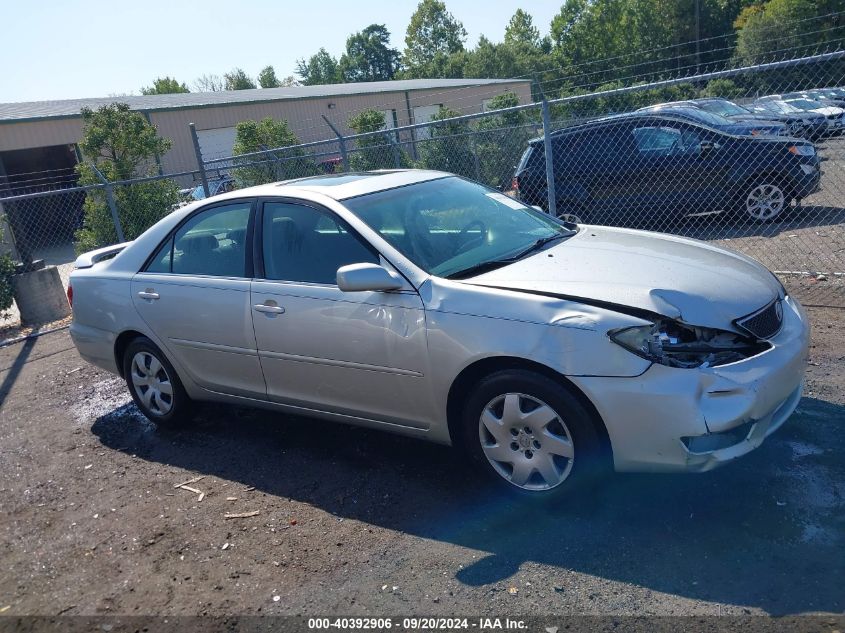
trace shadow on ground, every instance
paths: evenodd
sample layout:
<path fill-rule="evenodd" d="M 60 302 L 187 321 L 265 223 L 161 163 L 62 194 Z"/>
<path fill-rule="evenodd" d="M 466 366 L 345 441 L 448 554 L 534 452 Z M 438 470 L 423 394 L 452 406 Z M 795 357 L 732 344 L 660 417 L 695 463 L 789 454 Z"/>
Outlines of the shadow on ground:
<path fill-rule="evenodd" d="M 450 449 L 396 436 L 314 420 L 222 407 L 202 410 L 190 431 L 158 432 L 129 404 L 96 420 L 92 429 L 103 445 L 145 459 L 245 484 L 268 494 L 304 502 L 339 516 L 488 553 L 455 575 L 459 581 L 472 586 L 488 585 L 511 576 L 523 563 L 534 562 L 695 599 L 759 607 L 772 614 L 845 611 L 843 556 L 845 465 L 842 460 L 844 407 L 811 398 L 803 400 L 796 415 L 758 450 L 737 463 L 711 473 L 692 476 L 616 475 L 597 491 L 551 507 L 529 506 L 500 498 L 474 480 Z"/>

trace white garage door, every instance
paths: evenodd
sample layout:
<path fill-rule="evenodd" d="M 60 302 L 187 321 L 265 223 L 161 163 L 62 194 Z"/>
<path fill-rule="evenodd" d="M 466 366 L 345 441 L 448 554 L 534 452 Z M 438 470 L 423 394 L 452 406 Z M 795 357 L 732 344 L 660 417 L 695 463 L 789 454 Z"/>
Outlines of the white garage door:
<path fill-rule="evenodd" d="M 198 130 L 197 134 L 202 155 L 205 160 L 232 156 L 236 133 L 236 127 L 228 127 L 226 128 L 220 128 L 204 130 Z"/>
<path fill-rule="evenodd" d="M 427 122 L 431 120 L 433 116 L 437 114 L 442 106 L 439 104 L 436 105 L 424 106 L 418 106 L 413 108 L 413 113 L 414 123 L 418 124 Z M 417 139 L 426 139 L 430 137 L 430 132 L 429 128 L 416 128 L 415 133 Z"/>

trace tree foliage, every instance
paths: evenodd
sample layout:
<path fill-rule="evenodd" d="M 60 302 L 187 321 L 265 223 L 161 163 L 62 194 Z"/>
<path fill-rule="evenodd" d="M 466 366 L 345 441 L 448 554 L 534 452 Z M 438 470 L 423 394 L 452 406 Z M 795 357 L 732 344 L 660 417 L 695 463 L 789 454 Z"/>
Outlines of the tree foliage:
<path fill-rule="evenodd" d="M 476 160 L 473 150 L 474 138 L 469 134 L 472 130 L 466 121 L 454 121 L 449 119 L 460 115 L 457 111 L 442 107 L 431 119 L 435 123 L 427 128 L 430 134 L 429 138 L 418 143 L 419 161 L 419 166 L 426 169 L 440 170 L 462 175 L 473 179 L 477 179 Z"/>
<path fill-rule="evenodd" d="M 399 51 L 390 47 L 390 34 L 385 25 L 371 24 L 362 31 L 349 36 L 346 42 L 346 51 L 341 57 L 339 64 L 339 72 L 345 82 L 359 82 L 393 80 L 399 68 L 400 56 Z"/>
<path fill-rule="evenodd" d="M 451 76 L 442 72 L 449 68 L 448 57 L 461 53 L 464 49 L 464 43 L 467 35 L 462 23 L 447 10 L 445 3 L 440 0 L 422 0 L 412 16 L 406 32 L 403 61 L 408 77 L 428 77 Z"/>
<path fill-rule="evenodd" d="M 5 253 L 0 254 L 0 318 L 5 318 L 7 310 L 11 308 L 14 298 L 12 277 L 15 271 L 14 264 L 9 254 Z M 0 222 L 0 244 L 3 239 L 3 226 Z"/>
<path fill-rule="evenodd" d="M 489 186 L 504 189 L 509 185 L 514 169 L 526 147 L 527 141 L 531 138 L 533 129 L 528 126 L 529 118 L 523 110 L 513 112 L 504 112 L 480 119 L 477 127 L 480 133 L 476 139 L 476 149 L 479 164 L 480 180 Z M 519 105 L 519 97 L 512 91 L 493 97 L 488 107 L 492 112 L 514 107 Z"/>
<path fill-rule="evenodd" d="M 299 76 L 303 85 L 318 85 L 335 83 L 339 83 L 341 79 L 340 69 L 338 60 L 331 55 L 325 48 L 320 48 L 318 52 L 306 60 L 302 59 L 298 60 L 296 64 L 296 72 Z"/>
<path fill-rule="evenodd" d="M 365 171 L 379 169 L 384 169 L 410 166 L 410 161 L 406 153 L 400 148 L 394 145 L 395 139 L 388 130 L 382 134 L 355 139 L 357 149 L 349 156 L 350 168 L 355 171 Z M 365 109 L 349 118 L 347 123 L 350 128 L 359 134 L 384 130 L 386 122 L 384 113 L 373 109 Z"/>
<path fill-rule="evenodd" d="M 750 7 L 741 14 L 737 21 L 741 27 L 738 34 L 736 56 L 744 64 L 756 64 L 779 59 L 785 55 L 791 55 L 791 49 L 810 46 L 818 42 L 818 34 L 813 32 L 816 28 L 808 29 L 804 22 L 817 14 L 817 4 L 812 0 L 771 0 L 764 5 Z"/>
<path fill-rule="evenodd" d="M 236 135 L 233 151 L 235 156 L 257 152 L 274 151 L 256 156 L 245 157 L 235 161 L 237 168 L 233 170 L 233 175 L 239 188 L 312 175 L 317 173 L 316 165 L 300 148 L 286 150 L 287 147 L 299 145 L 300 141 L 290 129 L 286 120 L 277 120 L 268 117 L 260 121 L 248 120 L 239 122 L 236 127 Z"/>
<path fill-rule="evenodd" d="M 282 85 L 277 77 L 273 65 L 268 65 L 260 71 L 257 78 L 259 86 L 262 88 L 276 88 Z"/>
<path fill-rule="evenodd" d="M 141 88 L 141 94 L 148 95 L 186 93 L 190 92 L 186 84 L 180 83 L 175 79 L 168 76 L 156 78 L 151 86 Z"/>
<path fill-rule="evenodd" d="M 224 86 L 225 90 L 234 90 L 253 89 L 257 88 L 255 81 L 247 75 L 243 69 L 236 67 L 229 72 L 224 74 Z"/>
<path fill-rule="evenodd" d="M 156 129 L 140 113 L 131 111 L 127 104 L 116 103 L 103 106 L 95 111 L 87 108 L 82 108 L 83 136 L 79 146 L 86 161 L 77 165 L 80 185 L 93 185 L 102 183 L 95 170 L 98 170 L 108 181 L 113 182 L 153 175 L 156 169 L 156 158 L 166 153 L 171 148 L 171 140 L 158 136 Z M 133 240 L 169 212 L 179 199 L 178 187 L 174 181 L 167 179 L 124 185 L 114 185 L 113 192 L 119 218 L 126 239 Z M 85 203 L 83 227 L 75 234 L 77 252 L 82 252 L 117 242 L 118 238 L 104 188 L 87 191 Z"/>

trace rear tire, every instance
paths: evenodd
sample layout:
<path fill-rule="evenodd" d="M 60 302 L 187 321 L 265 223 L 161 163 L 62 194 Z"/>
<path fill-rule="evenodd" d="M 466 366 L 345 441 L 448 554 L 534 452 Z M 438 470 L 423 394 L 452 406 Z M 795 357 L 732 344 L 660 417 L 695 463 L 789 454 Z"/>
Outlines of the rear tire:
<path fill-rule="evenodd" d="M 471 390 L 463 411 L 461 442 L 472 464 L 486 478 L 504 492 L 524 498 L 546 501 L 567 495 L 591 482 L 595 482 L 608 470 L 607 455 L 596 425 L 601 423 L 568 388 L 543 375 L 524 370 L 503 370 L 484 378 Z"/>
<path fill-rule="evenodd" d="M 185 423 L 190 419 L 192 404 L 174 368 L 158 347 L 149 339 L 143 336 L 134 339 L 126 348 L 123 359 L 123 370 L 125 379 L 132 398 L 139 410 L 152 422 L 161 426 L 174 427 Z"/>

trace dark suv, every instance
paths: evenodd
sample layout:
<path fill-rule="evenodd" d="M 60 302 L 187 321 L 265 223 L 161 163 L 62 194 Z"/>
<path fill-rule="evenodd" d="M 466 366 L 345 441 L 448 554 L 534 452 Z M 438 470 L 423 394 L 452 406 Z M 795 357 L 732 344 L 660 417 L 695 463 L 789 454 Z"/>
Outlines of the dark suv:
<path fill-rule="evenodd" d="M 800 200 L 817 189 L 820 177 L 819 158 L 811 142 L 791 138 L 736 136 L 674 117 L 633 113 L 609 117 L 555 132 L 551 136 L 558 215 L 571 214 L 583 221 L 612 224 L 646 216 L 662 219 L 678 215 L 715 211 L 737 211 L 747 218 L 762 222 L 773 220 L 787 208 L 793 199 Z M 523 202 L 547 208 L 547 197 L 544 139 L 531 140 L 516 169 L 513 184 Z"/>

